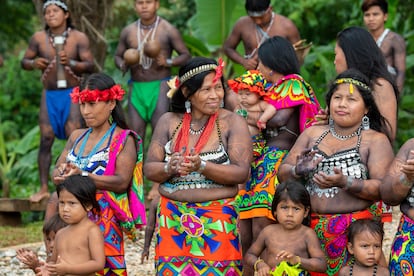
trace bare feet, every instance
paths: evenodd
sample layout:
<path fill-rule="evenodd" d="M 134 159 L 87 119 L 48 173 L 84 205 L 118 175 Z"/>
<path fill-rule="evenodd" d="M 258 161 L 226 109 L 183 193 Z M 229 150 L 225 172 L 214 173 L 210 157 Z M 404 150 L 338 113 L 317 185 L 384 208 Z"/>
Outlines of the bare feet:
<path fill-rule="evenodd" d="M 50 197 L 50 193 L 47 191 L 42 191 L 42 190 L 30 196 L 29 200 L 32 202 L 36 203 L 42 201 L 44 199 L 48 199 Z"/>
<path fill-rule="evenodd" d="M 159 187 L 159 183 L 153 182 L 153 184 L 150 191 L 149 192 L 147 196 L 148 201 L 149 200 L 152 200 L 158 196 L 160 196 L 158 189 Z"/>

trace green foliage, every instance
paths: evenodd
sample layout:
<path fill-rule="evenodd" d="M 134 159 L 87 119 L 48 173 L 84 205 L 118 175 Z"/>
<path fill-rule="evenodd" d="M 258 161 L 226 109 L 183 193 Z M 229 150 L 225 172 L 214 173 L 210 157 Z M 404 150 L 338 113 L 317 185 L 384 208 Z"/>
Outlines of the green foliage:
<path fill-rule="evenodd" d="M 30 23 L 32 16 L 34 12 L 34 7 L 31 1 L 19 0 L 2 0 L 0 12 L 0 53 L 3 53 L 13 48 L 14 44 L 30 36 L 33 31 L 33 27 Z"/>

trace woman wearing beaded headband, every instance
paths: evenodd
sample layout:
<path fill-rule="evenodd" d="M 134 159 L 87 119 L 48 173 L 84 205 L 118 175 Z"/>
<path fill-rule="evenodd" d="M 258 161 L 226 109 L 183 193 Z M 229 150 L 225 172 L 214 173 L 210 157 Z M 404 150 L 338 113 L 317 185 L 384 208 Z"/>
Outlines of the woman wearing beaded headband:
<path fill-rule="evenodd" d="M 45 24 L 45 29 L 37 32 L 31 38 L 27 49 L 21 62 L 23 69 L 28 70 L 38 70 L 42 71 L 43 90 L 41 96 L 39 117 L 40 135 L 40 143 L 38 155 L 38 161 L 40 184 L 40 190 L 29 198 L 33 202 L 38 202 L 49 197 L 48 187 L 49 173 L 51 162 L 51 149 L 55 138 L 62 139 L 67 139 L 74 129 L 81 128 L 82 120 L 78 105 L 72 105 L 69 95 L 74 87 L 79 85 L 82 74 L 93 73 L 93 57 L 89 47 L 89 40 L 86 35 L 73 27 L 66 2 L 62 0 L 46 0 L 43 5 L 43 12 Z M 62 69 L 64 78 L 58 78 L 58 68 Z"/>
<path fill-rule="evenodd" d="M 380 131 L 386 128 L 385 121 L 378 110 L 366 76 L 353 68 L 338 75 L 327 93 L 326 100 L 331 120 L 331 124 L 314 126 L 305 130 L 300 136 L 279 169 L 278 177 L 281 182 L 289 178 L 302 178 L 311 196 L 312 216 L 311 227 L 315 229 L 327 258 L 328 269 L 325 275 L 337 275 L 339 269 L 349 263 L 349 255 L 345 247 L 346 243 L 346 228 L 352 221 L 363 218 L 381 217 L 381 209 L 375 204 L 380 198 L 381 181 L 393 157 L 393 151 L 387 136 Z"/>
<path fill-rule="evenodd" d="M 96 275 L 126 275 L 126 266 L 124 255 L 123 231 L 132 239 L 135 239 L 135 228 L 145 225 L 145 209 L 143 197 L 142 160 L 142 149 L 140 136 L 128 129 L 120 102 L 125 92 L 119 85 L 115 84 L 112 78 L 102 73 L 97 73 L 89 76 L 82 88 L 76 87 L 71 94 L 72 101 L 80 105 L 81 114 L 89 128 L 75 130 L 70 137 L 56 164 L 53 174 L 54 184 L 60 183 L 70 175 L 79 174 L 90 177 L 95 182 L 97 189 L 96 197 L 101 210 L 100 216 L 89 216 L 99 227 L 104 234 L 106 263 L 104 271 L 100 271 Z M 46 216 L 56 211 L 56 206 L 49 205 Z"/>
<path fill-rule="evenodd" d="M 152 138 L 144 168 L 144 174 L 150 180 L 161 183 L 159 189 L 161 196 L 158 212 L 159 226 L 157 237 L 156 254 L 157 273 L 162 274 L 167 271 L 174 275 L 184 275 L 188 274 L 203 275 L 209 274 L 220 275 L 242 275 L 242 258 L 238 222 L 238 213 L 234 199 L 237 192 L 237 184 L 242 183 L 247 179 L 252 152 L 251 140 L 245 120 L 233 112 L 220 108 L 224 95 L 223 64 L 208 58 L 195 57 L 180 69 L 178 79 L 170 84 L 175 88 L 168 93 L 172 98 L 172 112 L 166 113 L 160 118 Z"/>

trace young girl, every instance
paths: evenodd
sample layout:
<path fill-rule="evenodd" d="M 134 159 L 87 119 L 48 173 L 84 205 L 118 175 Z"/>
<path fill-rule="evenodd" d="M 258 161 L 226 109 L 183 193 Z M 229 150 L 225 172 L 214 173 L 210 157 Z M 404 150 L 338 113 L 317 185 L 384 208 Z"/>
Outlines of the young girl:
<path fill-rule="evenodd" d="M 88 213 L 92 211 L 100 211 L 95 197 L 96 193 L 96 187 L 93 181 L 88 176 L 75 175 L 71 175 L 63 182 L 57 186 L 57 192 L 59 200 L 59 215 L 68 225 L 56 234 L 55 243 L 52 255 L 46 266 L 48 273 L 62 275 L 70 274 L 77 275 L 93 275 L 104 268 L 105 263 L 104 246 L 104 241 L 102 233 L 97 225 L 92 222 L 88 217 Z"/>
<path fill-rule="evenodd" d="M 250 133 L 253 136 L 259 134 L 261 130 L 266 128 L 266 123 L 276 114 L 276 110 L 274 106 L 266 102 L 263 98 L 266 94 L 264 87 L 265 83 L 263 76 L 256 70 L 249 70 L 239 77 L 228 81 L 229 86 L 234 92 L 238 94 L 238 100 L 239 102 L 234 111 L 236 113 L 244 117 L 247 121 Z"/>
<path fill-rule="evenodd" d="M 340 270 L 338 276 L 359 275 L 367 275 L 388 276 L 390 274 L 387 268 L 378 265 L 382 251 L 382 245 L 384 233 L 382 224 L 379 221 L 371 219 L 360 219 L 351 223 L 348 229 L 347 239 L 348 238 L 347 248 L 350 254 L 352 254 L 354 259 L 351 264 L 344 267 Z"/>
<path fill-rule="evenodd" d="M 55 236 L 58 231 L 68 225 L 60 218 L 59 214 L 55 214 L 49 219 L 45 220 L 42 231 L 43 231 L 43 238 L 45 246 L 47 256 L 45 261 L 48 262 L 52 254 L 54 246 Z M 39 271 L 41 266 L 45 265 L 44 261 L 40 260 L 35 252 L 29 249 L 25 248 L 21 248 L 16 251 L 17 255 L 17 259 L 23 263 L 29 268 L 35 272 Z"/>
<path fill-rule="evenodd" d="M 245 257 L 246 264 L 253 267 L 257 276 L 266 275 L 309 275 L 307 271 L 325 272 L 326 268 L 326 261 L 318 239 L 314 231 L 309 227 L 310 197 L 304 185 L 299 182 L 289 180 L 278 185 L 272 204 L 272 211 L 277 223 L 266 226 L 260 233 L 257 239 L 248 250 Z M 258 257 L 266 250 L 265 259 Z"/>

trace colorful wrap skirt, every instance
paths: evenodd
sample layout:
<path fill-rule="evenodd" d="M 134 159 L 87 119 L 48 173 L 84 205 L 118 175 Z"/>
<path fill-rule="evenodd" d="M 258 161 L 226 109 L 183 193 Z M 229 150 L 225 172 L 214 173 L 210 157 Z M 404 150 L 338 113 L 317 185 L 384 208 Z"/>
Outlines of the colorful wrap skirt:
<path fill-rule="evenodd" d="M 270 147 L 266 146 L 263 154 L 254 160 L 251 165 L 251 174 L 250 178 L 246 184 L 244 189 L 240 189 L 236 199 L 240 212 L 240 219 L 247 219 L 255 217 L 266 217 L 274 221 L 274 218 L 271 209 L 273 199 L 277 184 L 278 184 L 277 175 L 278 169 L 288 152 L 287 150 L 281 150 L 275 147 Z"/>
<path fill-rule="evenodd" d="M 208 275 L 214 276 L 224 275 L 228 276 L 233 275 L 242 275 L 242 256 L 239 232 L 238 214 L 233 198 L 217 200 L 200 203 L 194 203 L 180 202 L 161 197 L 158 212 L 158 228 L 155 260 L 157 275 Z"/>
<path fill-rule="evenodd" d="M 283 275 L 292 276 L 310 276 L 309 272 L 299 268 L 299 264 L 295 265 L 291 265 L 286 262 L 287 261 L 281 261 L 276 267 L 272 269 L 269 273 L 272 276 L 285 276 Z"/>
<path fill-rule="evenodd" d="M 100 207 L 100 215 L 96 216 L 90 217 L 99 227 L 104 236 L 104 246 L 106 261 L 105 266 L 103 271 L 96 273 L 96 275 L 112 276 L 119 275 L 126 276 L 127 274 L 126 265 L 124 255 L 124 242 L 123 233 L 120 226 L 118 221 L 115 216 L 113 210 L 108 203 L 105 198 L 103 192 L 96 192 L 96 198 Z"/>
<path fill-rule="evenodd" d="M 319 273 L 311 272 L 311 276 L 320 275 L 337 275 L 340 269 L 348 264 L 352 259 L 346 248 L 347 240 L 346 232 L 349 225 L 354 221 L 359 219 L 372 218 L 376 217 L 379 219 L 381 216 L 381 209 L 374 203 L 369 209 L 345 214 L 312 214 L 311 224 L 311 228 L 314 229 L 320 241 L 322 249 L 325 254 L 327 262 L 327 269 L 326 273 Z"/>
<path fill-rule="evenodd" d="M 407 216 L 402 214 L 398 228 L 391 248 L 391 252 L 390 256 L 389 267 L 390 275 L 395 276 L 410 276 L 414 275 L 414 221 Z"/>

